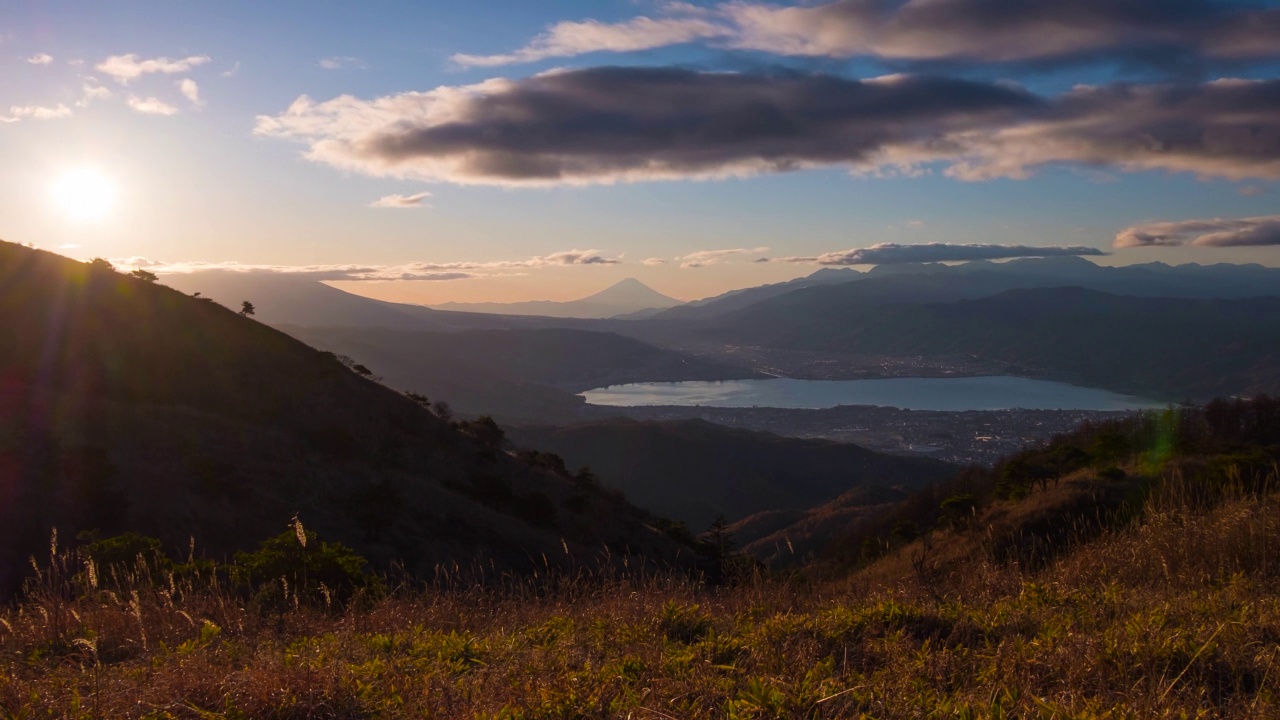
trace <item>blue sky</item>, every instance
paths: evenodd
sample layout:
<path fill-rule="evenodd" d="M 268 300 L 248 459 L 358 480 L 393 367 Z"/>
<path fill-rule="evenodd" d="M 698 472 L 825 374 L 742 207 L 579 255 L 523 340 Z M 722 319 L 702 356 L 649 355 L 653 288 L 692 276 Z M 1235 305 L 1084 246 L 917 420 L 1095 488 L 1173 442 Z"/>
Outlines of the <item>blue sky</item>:
<path fill-rule="evenodd" d="M 1267 38 L 1222 33 L 1191 37 L 1202 20 L 1172 26 L 1191 49 L 1177 61 L 1140 61 L 1101 40 L 1053 57 L 1011 57 L 1032 52 L 1007 36 L 958 46 L 953 57 L 925 57 L 938 45 L 919 42 L 921 29 L 866 40 L 857 28 L 821 41 L 781 4 L 760 5 L 764 25 L 745 30 L 712 2 L 689 6 L 638 2 L 307 2 L 21 2 L 6 10 L 0 43 L 0 190 L 0 237 L 82 257 L 138 258 L 159 268 L 231 263 L 272 271 L 351 265 L 370 270 L 342 287 L 406 301 L 569 299 L 633 275 L 670 294 L 689 299 L 814 272 L 833 253 L 885 243 L 1087 247 L 1110 252 L 1098 262 L 1280 262 L 1271 221 L 1249 226 L 1249 241 L 1197 242 L 1239 220 L 1280 214 L 1276 164 L 1206 152 L 1168 161 L 1135 155 L 1132 164 L 1109 164 L 1106 145 L 1081 155 L 1066 142 L 1057 155 L 1008 171 L 1004 163 L 1060 142 L 1058 135 L 1017 146 L 1021 124 L 997 139 L 979 122 L 955 138 L 980 134 L 980 179 L 954 178 L 957 160 L 924 148 L 916 135 L 880 146 L 894 161 L 851 161 L 847 148 L 827 158 L 825 137 L 782 151 L 787 160 L 758 168 L 758 145 L 727 140 L 720 155 L 691 159 L 645 134 L 653 112 L 640 105 L 608 142 L 628 147 L 633 127 L 641 150 L 623 157 L 575 143 L 588 133 L 558 117 L 513 130 L 508 118 L 540 111 L 524 99 L 563 91 L 566 99 L 606 103 L 611 116 L 631 112 L 626 97 L 598 98 L 595 68 L 680 69 L 661 87 L 733 74 L 760 79 L 755 94 L 790 79 L 829 76 L 855 81 L 896 73 L 972 82 L 974 93 L 1015 85 L 1031 105 L 1052 103 L 1079 84 L 1173 85 L 1198 91 L 1220 76 L 1260 80 L 1239 103 L 1266 102 L 1280 51 L 1266 52 Z M 496 77 L 512 83 L 478 95 L 504 103 L 502 125 L 476 118 L 485 108 L 468 99 L 449 111 L 470 114 L 463 152 L 493 157 L 485 139 L 499 131 L 525 133 L 553 149 L 554 175 L 534 179 L 442 162 L 434 151 L 393 159 L 359 149 L 352 129 L 379 98 L 477 85 Z M 112 207 L 92 219 L 70 217 L 50 188 L 79 168 L 89 168 L 111 186 Z M 642 32 L 645 50 L 608 52 L 612 29 L 638 18 L 661 21 L 663 31 L 704 33 L 693 41 L 668 45 Z M 497 56 L 549 45 L 535 39 L 558 23 L 596 22 L 573 27 L 573 46 L 529 62 L 502 62 Z M 130 56 L 134 66 L 164 58 L 166 69 L 122 79 L 101 68 L 110 57 Z M 443 141 L 437 127 L 410 114 L 379 113 L 377 122 L 417 123 L 433 149 Z M 304 94 L 319 105 L 349 94 L 359 107 L 288 114 Z M 939 93 L 894 80 L 893 101 L 911 107 Z M 1120 231 L 1155 224 L 1163 228 L 1138 247 L 1113 248 Z M 1269 120 L 1264 105 L 1256 124 L 1267 161 L 1267 133 L 1280 133 L 1280 104 Z M 381 198 L 425 193 L 419 207 L 370 207 Z M 1194 220 L 1223 220 L 1201 234 L 1168 224 Z M 1106 37 L 1111 19 L 1086 18 L 1083 32 Z M 1274 3 L 1245 3 L 1242 9 L 1265 15 Z M 996 47 L 1001 57 L 973 57 L 974 48 Z M 459 55 L 490 57 L 487 66 L 457 59 Z M 554 68 L 565 73 L 544 82 L 533 77 Z M 942 24 L 950 39 L 972 31 Z M 700 113 L 697 98 L 673 108 Z M 753 251 L 715 256 L 696 253 L 732 249 Z M 400 142 L 391 123 L 379 137 Z M 334 142 L 351 145 L 341 153 L 325 153 Z M 1106 123 L 1106 107 L 1085 119 Z M 280 122 L 268 133 L 260 117 Z"/>

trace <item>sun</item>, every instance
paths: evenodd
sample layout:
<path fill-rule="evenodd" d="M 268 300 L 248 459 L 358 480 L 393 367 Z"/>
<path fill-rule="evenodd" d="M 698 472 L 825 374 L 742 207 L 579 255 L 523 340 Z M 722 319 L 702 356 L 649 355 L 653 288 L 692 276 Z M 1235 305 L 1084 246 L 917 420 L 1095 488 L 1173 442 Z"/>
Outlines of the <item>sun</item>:
<path fill-rule="evenodd" d="M 67 171 L 54 181 L 50 189 L 52 198 L 55 204 L 67 218 L 77 221 L 93 221 L 103 219 L 114 205 L 116 197 L 116 188 L 112 180 L 96 168 L 85 167 Z"/>

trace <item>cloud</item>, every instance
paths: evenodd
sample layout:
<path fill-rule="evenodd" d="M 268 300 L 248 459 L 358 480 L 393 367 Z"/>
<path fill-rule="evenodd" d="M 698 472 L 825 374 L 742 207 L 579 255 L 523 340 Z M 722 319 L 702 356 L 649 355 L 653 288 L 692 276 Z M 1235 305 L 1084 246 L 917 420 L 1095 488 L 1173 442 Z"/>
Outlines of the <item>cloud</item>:
<path fill-rule="evenodd" d="M 175 115 L 179 112 L 177 108 L 153 97 L 141 98 L 135 96 L 131 96 L 127 99 L 127 103 L 130 108 L 139 113 L 152 115 L 169 116 Z"/>
<path fill-rule="evenodd" d="M 231 68 L 219 74 L 224 78 L 229 78 L 233 77 L 238 74 L 241 64 L 238 60 Z"/>
<path fill-rule="evenodd" d="M 471 65 L 495 65 L 577 55 L 597 51 L 627 52 L 705 39 L 719 47 L 767 52 L 778 55 L 839 58 L 872 57 L 887 61 L 972 63 L 987 62 L 1054 64 L 1109 59 L 1184 67 L 1199 62 L 1273 59 L 1280 56 L 1280 10 L 1250 4 L 1203 0 L 868 0 L 838 0 L 821 4 L 781 5 L 735 0 L 704 9 L 685 3 L 667 3 L 665 18 L 639 17 L 612 25 L 592 20 L 558 23 L 514 53 L 489 56 L 455 55 L 455 61 Z"/>
<path fill-rule="evenodd" d="M 1236 191 L 1241 195 L 1248 197 L 1256 197 L 1267 193 L 1267 188 L 1263 186 L 1254 184 L 1239 186 Z"/>
<path fill-rule="evenodd" d="M 1024 177 L 1034 168 L 1053 163 L 1068 162 L 1093 167 L 1111 167 L 1129 171 L 1162 170 L 1233 179 L 1280 177 L 1280 80 L 1223 79 L 1199 84 L 1115 85 L 1100 87 L 1082 86 L 1054 99 L 1050 111 L 1009 126 L 986 130 L 971 137 L 970 157 L 954 164 L 948 172 L 961 178 Z"/>
<path fill-rule="evenodd" d="M 740 248 L 697 251 L 681 257 L 676 258 L 682 268 L 698 268 L 716 264 L 725 259 L 736 255 L 761 253 L 769 251 L 769 247 L 758 247 L 756 248 Z"/>
<path fill-rule="evenodd" d="M 96 66 L 98 70 L 110 76 L 120 83 L 125 84 L 146 74 L 158 73 L 171 74 L 186 72 L 211 60 L 209 56 L 192 56 L 177 60 L 161 57 L 150 59 L 141 59 L 135 54 L 111 56 Z"/>
<path fill-rule="evenodd" d="M 143 268 L 159 274 L 184 274 L 215 271 L 245 273 L 275 273 L 324 281 L 442 281 L 501 276 L 508 273 L 494 272 L 509 269 L 531 269 L 551 267 L 603 265 L 620 264 L 622 260 L 602 257 L 599 250 L 570 250 L 522 260 L 479 262 L 415 262 L 396 265 L 371 265 L 345 264 L 292 266 L 284 265 L 249 264 L 234 262 L 167 262 L 138 256 L 111 259 L 112 264 L 122 270 Z"/>
<path fill-rule="evenodd" d="M 410 195 L 396 194 L 384 196 L 370 203 L 370 207 L 379 208 L 400 208 L 409 209 L 423 207 L 423 201 L 432 194 L 425 191 Z"/>
<path fill-rule="evenodd" d="M 647 266 L 660 266 L 668 264 L 668 260 L 662 258 L 658 258 L 648 258 L 642 261 L 641 260 L 641 264 Z"/>
<path fill-rule="evenodd" d="M 487 185 L 579 185 L 667 179 L 719 178 L 838 165 L 859 173 L 916 172 L 933 163 L 959 179 L 1024 178 L 1045 165 L 1063 164 L 1131 170 L 1162 170 L 1233 179 L 1280 177 L 1280 80 L 1135 85 L 1081 86 L 1059 96 L 1042 97 L 1010 84 L 902 74 L 862 80 L 794 73 L 716 73 L 674 68 L 609 67 L 549 72 L 516 81 L 503 79 L 366 100 L 344 95 L 322 103 L 302 95 L 282 114 L 257 118 L 256 134 L 306 143 L 308 159 L 373 176 Z"/>
<path fill-rule="evenodd" d="M 868 247 L 825 253 L 817 256 L 774 258 L 771 262 L 809 263 L 827 266 L 879 265 L 936 262 L 954 262 L 1035 257 L 1077 256 L 1101 256 L 1107 254 L 1098 248 L 1079 246 L 1036 246 L 1014 245 L 929 243 L 908 245 L 893 243 L 883 243 Z"/>
<path fill-rule="evenodd" d="M 358 68 L 362 69 L 367 67 L 363 61 L 358 58 L 342 56 L 335 56 L 322 59 L 318 62 L 318 66 L 324 69 L 330 70 L 334 70 L 346 68 Z"/>
<path fill-rule="evenodd" d="M 1166 247 L 1188 245 L 1215 247 L 1247 247 L 1280 245 L 1280 215 L 1232 219 L 1217 218 L 1141 224 L 1127 228 L 1116 235 L 1115 244 L 1116 248 L 1151 247 Z"/>
<path fill-rule="evenodd" d="M 661 179 L 728 177 L 836 164 L 870 168 L 961 149 L 946 141 L 946 135 L 1009 120 L 1044 103 L 1026 91 L 997 84 L 905 76 L 862 81 L 826 76 L 712 73 L 670 68 L 599 68 L 541 74 L 521 81 L 492 80 L 476 85 L 407 93 L 366 101 L 345 95 L 321 104 L 303 95 L 282 115 L 258 117 L 257 134 L 306 142 L 309 159 L 372 175 L 471 184 L 518 185 L 585 184 Z"/>
<path fill-rule="evenodd" d="M 203 107 L 204 103 L 200 96 L 199 88 L 196 82 L 188 78 L 179 81 L 178 86 L 184 97 L 194 105 L 198 107 Z"/>
<path fill-rule="evenodd" d="M 606 265 L 621 264 L 623 260 L 604 257 L 600 255 L 598 250 L 573 250 L 556 253 L 538 258 L 534 258 L 531 265 L 520 264 L 512 265 L 518 267 L 588 265 Z"/>
<path fill-rule="evenodd" d="M 591 20 L 579 22 L 563 22 L 553 25 L 523 48 L 511 53 L 485 56 L 457 54 L 451 58 L 455 63 L 465 66 L 492 66 L 535 61 L 553 57 L 563 57 L 598 51 L 629 52 L 685 43 L 701 39 L 727 35 L 731 31 L 728 27 L 696 17 L 668 18 L 653 19 L 642 16 L 620 23 L 612 24 Z"/>
<path fill-rule="evenodd" d="M 105 100 L 112 97 L 112 92 L 107 88 L 98 84 L 96 80 L 92 78 L 88 78 L 82 86 L 82 93 L 81 98 L 76 104 L 80 107 L 88 107 L 93 101 Z"/>
<path fill-rule="evenodd" d="M 43 66 L 52 64 L 54 60 L 53 56 L 46 53 L 38 53 L 26 58 L 26 62 L 29 64 Z"/>
<path fill-rule="evenodd" d="M 385 266 L 344 264 L 291 266 L 283 265 L 262 265 L 233 262 L 189 262 L 169 263 L 141 257 L 111 258 L 112 264 L 118 269 L 125 270 L 141 268 L 160 274 L 188 274 L 206 272 L 221 272 L 279 274 L 322 281 L 441 281 L 470 279 L 478 276 L 472 273 L 451 270 L 441 271 L 427 263 L 415 263 Z"/>
<path fill-rule="evenodd" d="M 1188 58 L 1231 60 L 1280 57 L 1280 14 L 1276 10 L 1209 0 L 1073 0 L 909 0 L 905 2 L 877 2 L 873 0 L 840 0 L 810 7 L 787 7 L 735 2 L 720 7 L 738 28 L 730 46 L 787 55 L 837 57 L 871 56 L 889 60 L 987 62 L 1068 62 L 1105 57 L 1165 62 Z"/>
<path fill-rule="evenodd" d="M 36 105 L 18 106 L 11 106 L 7 115 L 0 115 L 0 122 L 13 123 L 22 119 L 47 120 L 69 117 L 72 113 L 71 109 L 62 103 L 54 107 Z"/>

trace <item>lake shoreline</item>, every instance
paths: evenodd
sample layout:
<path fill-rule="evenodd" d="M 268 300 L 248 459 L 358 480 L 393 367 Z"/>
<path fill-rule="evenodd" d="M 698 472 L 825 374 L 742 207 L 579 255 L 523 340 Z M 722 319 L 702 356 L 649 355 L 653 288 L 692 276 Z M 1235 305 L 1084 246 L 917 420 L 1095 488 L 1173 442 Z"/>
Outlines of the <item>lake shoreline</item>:
<path fill-rule="evenodd" d="M 854 380 L 810 380 L 791 378 L 739 380 L 635 383 L 598 388 L 579 393 L 590 406 L 615 408 L 667 406 L 725 408 L 827 409 L 843 406 L 889 407 L 904 410 L 950 411 L 1059 410 L 1126 411 L 1164 407 L 1166 403 L 1102 389 L 1083 387 L 1060 382 L 1013 376 L 968 376 L 964 377 L 906 377 Z"/>

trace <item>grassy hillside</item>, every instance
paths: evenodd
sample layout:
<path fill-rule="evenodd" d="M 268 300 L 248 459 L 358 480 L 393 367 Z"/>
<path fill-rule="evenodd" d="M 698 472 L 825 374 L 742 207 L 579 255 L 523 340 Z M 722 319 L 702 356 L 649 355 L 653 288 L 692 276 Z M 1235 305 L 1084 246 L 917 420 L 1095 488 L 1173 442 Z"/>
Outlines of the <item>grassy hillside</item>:
<path fill-rule="evenodd" d="M 395 559 L 419 570 L 455 560 L 489 559 L 508 567 L 527 567 L 544 552 L 563 559 L 567 549 L 593 553 L 601 549 L 673 554 L 679 549 L 647 525 L 647 515 L 616 495 L 606 494 L 545 466 L 535 467 L 494 448 L 485 438 L 451 425 L 399 394 L 359 376 L 333 357 L 222 306 L 135 278 L 13 245 L 0 244 L 0 527 L 0 586 L 12 583 L 55 525 L 69 538 L 83 530 L 136 530 L 161 537 L 170 548 L 186 547 L 190 539 L 216 558 L 275 533 L 296 513 L 325 534 L 353 546 L 383 565 Z"/>
<path fill-rule="evenodd" d="M 822 440 L 805 440 L 720 426 L 700 420 L 662 422 L 621 419 L 586 423 L 565 427 L 515 427 L 509 433 L 515 443 L 557 453 L 572 467 L 588 466 L 606 486 L 622 491 L 636 503 L 666 517 L 686 522 L 696 532 L 704 529 L 720 514 L 732 521 L 766 510 L 803 510 L 856 487 L 916 488 L 946 479 L 959 468 L 936 460 L 885 455 L 856 446 Z"/>
<path fill-rule="evenodd" d="M 319 602 L 273 611 L 245 604 L 224 586 L 197 579 L 153 582 L 142 572 L 127 573 L 121 592 L 93 588 L 71 555 L 49 565 L 23 602 L 0 615 L 0 709 L 11 716 L 340 718 L 402 716 L 501 718 L 671 717 L 676 718 L 1260 718 L 1280 715 L 1280 635 L 1280 474 L 1275 470 L 1280 415 L 1274 402 L 1157 417 L 1150 423 L 1088 428 L 1041 451 L 1010 459 L 1012 471 L 970 480 L 971 503 L 933 504 L 931 554 L 921 558 L 925 537 L 904 538 L 852 574 L 746 575 L 736 584 L 715 587 L 639 568 L 481 584 L 457 575 L 437 576 L 424 590 L 411 586 L 342 610 Z M 1082 495 L 1072 511 L 1054 510 L 1059 492 L 1089 475 L 1127 489 L 1119 506 L 1097 493 Z M 1006 537 L 983 526 L 996 513 L 1019 520 L 1022 532 Z"/>

